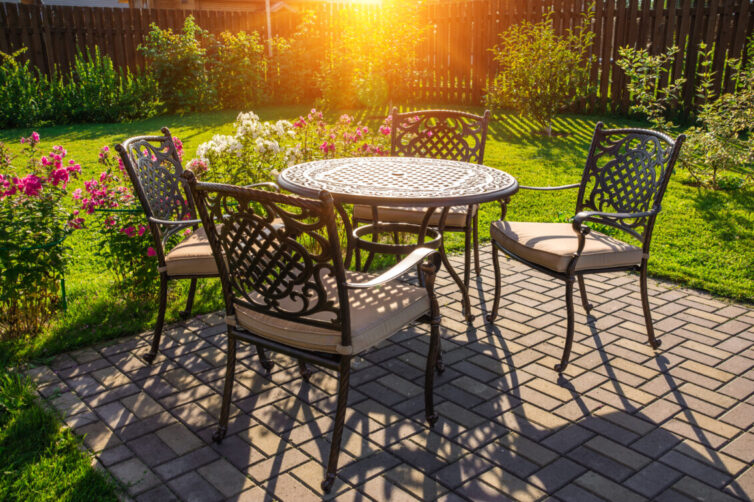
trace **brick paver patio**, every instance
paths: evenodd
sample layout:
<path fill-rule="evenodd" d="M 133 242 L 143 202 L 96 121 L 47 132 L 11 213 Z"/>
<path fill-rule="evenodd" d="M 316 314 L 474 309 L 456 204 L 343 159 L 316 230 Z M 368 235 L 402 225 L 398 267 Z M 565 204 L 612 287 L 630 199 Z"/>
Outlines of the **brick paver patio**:
<path fill-rule="evenodd" d="M 340 500 L 509 500 L 620 501 L 747 500 L 754 497 L 754 309 L 713 299 L 700 293 L 651 282 L 654 319 L 663 346 L 656 354 L 647 346 L 636 276 L 607 274 L 586 279 L 595 314 L 588 322 L 577 301 L 577 332 L 570 366 L 561 380 L 551 368 L 562 352 L 565 312 L 562 285 L 513 262 L 502 263 L 506 282 L 500 317 L 494 326 L 485 323 L 483 314 L 491 304 L 493 277 L 488 247 L 483 254 L 484 272 L 472 294 L 476 318 L 472 327 L 461 321 L 459 294 L 445 274 L 437 282 L 442 301 L 445 373 L 436 379 L 435 392 L 440 420 L 431 433 L 424 425 L 422 386 L 428 336 L 424 325 L 410 326 L 356 363 L 338 480 L 331 495 Z M 128 486 L 128 492 L 135 500 L 261 500 L 269 498 L 302 502 L 319 498 L 335 400 L 336 380 L 320 369 L 304 384 L 293 361 L 279 355 L 271 377 L 266 376 L 250 346 L 240 352 L 230 430 L 221 446 L 209 441 L 217 421 L 224 370 L 224 325 L 221 315 L 211 314 L 172 326 L 165 334 L 162 353 L 151 367 L 140 359 L 152 334 L 134 336 L 57 357 L 51 365 L 31 370 L 42 396 L 50 400 L 95 454 L 95 462 Z"/>

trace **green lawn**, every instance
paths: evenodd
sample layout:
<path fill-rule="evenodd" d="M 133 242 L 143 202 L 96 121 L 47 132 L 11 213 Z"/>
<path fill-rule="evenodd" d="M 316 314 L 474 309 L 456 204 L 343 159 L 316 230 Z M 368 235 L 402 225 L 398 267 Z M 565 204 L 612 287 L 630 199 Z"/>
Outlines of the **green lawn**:
<path fill-rule="evenodd" d="M 91 468 L 90 456 L 81 449 L 81 440 L 63 426 L 55 413 L 42 407 L 34 398 L 34 389 L 31 384 L 15 374 L 8 373 L 0 366 L 0 460 L 0 500 L 7 501 L 116 501 L 119 488 L 110 477 Z"/>
<path fill-rule="evenodd" d="M 66 277 L 69 308 L 39 336 L 0 345 L 0 452 L 3 476 L 0 485 L 0 500 L 58 499 L 114 500 L 118 488 L 109 480 L 90 468 L 88 456 L 77 449 L 79 440 L 63 429 L 56 416 L 31 400 L 32 388 L 15 383 L 7 368 L 7 357 L 14 364 L 29 360 L 41 360 L 73 348 L 151 328 L 157 312 L 155 300 L 125 297 L 104 265 L 96 258 L 90 237 L 84 229 L 68 240 L 75 258 Z M 653 276 L 670 279 L 686 286 L 707 290 L 717 295 L 751 302 L 754 296 L 754 191 L 711 192 L 690 186 L 685 173 L 677 172 L 672 180 L 655 231 L 649 270 Z M 523 185 L 560 185 L 579 181 L 595 122 L 601 118 L 611 127 L 645 125 L 624 119 L 577 116 L 561 116 L 554 127 L 568 134 L 550 139 L 532 135 L 534 125 L 508 114 L 494 117 L 484 163 L 511 172 Z M 83 167 L 82 182 L 102 171 L 96 159 L 101 145 L 112 145 L 132 135 L 154 133 L 167 124 L 183 141 L 187 158 L 191 157 L 197 146 L 215 134 L 231 132 L 236 112 L 213 113 L 163 117 L 127 124 L 80 125 L 39 129 L 45 148 L 61 143 Z M 556 221 L 573 214 L 576 190 L 557 192 L 521 192 L 513 198 L 507 217 L 517 220 Z M 195 306 L 196 314 L 222 308 L 218 281 L 208 280 L 201 283 Z M 309 110 L 302 107 L 269 107 L 256 110 L 263 120 L 293 119 Z M 171 291 L 167 322 L 176 320 L 185 298 L 186 284 L 180 284 Z M 489 223 L 499 217 L 498 204 L 484 205 L 480 215 L 482 241 L 489 240 Z M 0 131 L 0 139 L 19 151 L 18 137 L 29 135 L 29 130 Z M 387 113 L 387 109 L 361 112 L 358 117 L 376 126 Z M 449 250 L 462 251 L 461 234 L 451 234 L 448 241 Z"/>

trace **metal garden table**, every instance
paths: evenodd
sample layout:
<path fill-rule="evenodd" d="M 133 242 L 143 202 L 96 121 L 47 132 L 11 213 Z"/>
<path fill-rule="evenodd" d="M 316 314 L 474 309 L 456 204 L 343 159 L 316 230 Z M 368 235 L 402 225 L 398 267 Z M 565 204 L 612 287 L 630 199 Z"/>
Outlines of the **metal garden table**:
<path fill-rule="evenodd" d="M 462 280 L 451 265 L 445 253 L 442 236 L 448 214 L 453 206 L 467 206 L 470 212 L 475 204 L 494 201 L 504 201 L 518 190 L 518 183 L 512 176 L 500 170 L 481 165 L 451 160 L 409 157 L 359 157 L 321 160 L 291 166 L 279 174 L 278 183 L 281 188 L 303 196 L 316 197 L 322 189 L 330 192 L 345 226 L 348 243 L 345 262 L 348 267 L 355 250 L 357 262 L 355 267 L 360 268 L 360 250 L 369 251 L 369 257 L 365 263 L 367 269 L 374 253 L 405 255 L 420 246 L 432 247 L 440 251 L 444 265 L 462 292 L 464 312 L 468 321 L 472 321 L 468 292 Z M 377 207 L 426 208 L 422 224 L 379 222 Z M 373 223 L 353 228 L 344 204 L 366 204 L 372 207 Z M 390 233 L 397 236 L 398 232 L 417 235 L 416 243 L 404 244 L 379 242 L 379 234 Z M 435 227 L 429 225 L 432 214 L 440 210 L 439 224 Z M 365 235 L 371 235 L 371 240 L 366 240 Z"/>

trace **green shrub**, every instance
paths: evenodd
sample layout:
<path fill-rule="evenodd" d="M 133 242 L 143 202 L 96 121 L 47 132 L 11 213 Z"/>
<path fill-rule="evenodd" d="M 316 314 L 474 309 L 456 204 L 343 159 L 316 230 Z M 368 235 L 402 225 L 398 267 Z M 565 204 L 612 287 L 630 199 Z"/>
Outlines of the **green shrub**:
<path fill-rule="evenodd" d="M 50 83 L 46 76 L 33 67 L 29 61 L 19 62 L 19 56 L 28 49 L 23 48 L 11 54 L 0 52 L 0 128 L 33 127 L 41 124 L 46 120 L 50 120 L 50 101 L 52 97 L 50 91 Z"/>
<path fill-rule="evenodd" d="M 500 68 L 487 90 L 486 101 L 491 108 L 511 107 L 523 115 L 539 122 L 548 136 L 552 135 L 552 120 L 557 113 L 561 112 L 578 100 L 590 94 L 589 77 L 591 60 L 588 54 L 595 35 L 590 28 L 594 7 L 593 3 L 582 17 L 582 22 L 563 36 L 556 35 L 552 21 L 552 11 L 546 14 L 543 20 L 535 24 L 525 21 L 511 27 L 500 35 L 501 43 L 491 49 Z"/>
<path fill-rule="evenodd" d="M 726 63 L 734 90 L 716 96 L 714 92 L 712 64 L 714 51 L 702 43 L 699 48 L 700 58 L 696 74 L 698 111 L 697 124 L 686 131 L 687 139 L 681 151 L 679 163 L 699 185 L 717 189 L 735 190 L 754 178 L 754 137 L 751 133 L 754 120 L 754 36 L 747 45 L 747 54 L 745 65 L 740 59 L 731 59 Z M 677 127 L 668 117 L 678 100 L 680 90 L 685 80 L 680 78 L 670 82 L 669 71 L 678 56 L 678 49 L 672 46 L 663 54 L 653 56 L 643 49 L 622 48 L 618 50 L 621 57 L 617 64 L 625 71 L 633 104 L 631 109 L 644 115 L 655 129 L 672 134 Z"/>
<path fill-rule="evenodd" d="M 318 76 L 324 57 L 326 47 L 324 30 L 316 29 L 316 15 L 311 11 L 304 11 L 300 22 L 294 34 L 290 38 L 275 37 L 273 41 L 273 56 L 269 63 L 269 68 L 267 76 L 271 95 L 276 103 L 311 103 L 321 95 Z"/>
<path fill-rule="evenodd" d="M 616 64 L 625 72 L 627 79 L 627 88 L 632 99 L 631 111 L 642 115 L 652 124 L 652 128 L 661 132 L 670 133 L 676 126 L 668 117 L 672 110 L 677 107 L 680 93 L 685 82 L 685 78 L 670 80 L 670 70 L 679 51 L 675 45 L 667 49 L 664 53 L 652 55 L 645 49 L 636 49 L 629 47 L 619 48 L 619 59 Z"/>
<path fill-rule="evenodd" d="M 225 109 L 241 109 L 257 105 L 267 100 L 268 96 L 266 77 L 268 59 L 265 55 L 265 49 L 260 36 L 257 32 L 247 33 L 242 31 L 234 35 L 227 31 L 220 34 L 216 48 L 216 52 L 213 56 L 210 73 L 210 79 L 216 90 L 220 106 Z"/>
<path fill-rule="evenodd" d="M 93 51 L 78 52 L 66 79 L 67 83 L 61 86 L 62 95 L 60 101 L 67 108 L 65 116 L 72 122 L 119 122 L 136 118 L 147 118 L 156 114 L 158 107 L 156 83 L 148 73 L 131 74 L 130 70 L 116 69 L 111 58 L 100 53 L 99 47 L 95 46 Z"/>
<path fill-rule="evenodd" d="M 185 19 L 182 31 L 177 33 L 170 29 L 161 29 L 153 22 L 143 44 L 139 45 L 138 49 L 147 59 L 159 84 L 162 99 L 170 113 L 188 111 L 204 111 L 217 107 L 216 89 L 212 86 L 207 69 L 207 51 L 206 46 L 210 44 L 211 38 L 208 32 L 197 25 L 192 15 Z"/>

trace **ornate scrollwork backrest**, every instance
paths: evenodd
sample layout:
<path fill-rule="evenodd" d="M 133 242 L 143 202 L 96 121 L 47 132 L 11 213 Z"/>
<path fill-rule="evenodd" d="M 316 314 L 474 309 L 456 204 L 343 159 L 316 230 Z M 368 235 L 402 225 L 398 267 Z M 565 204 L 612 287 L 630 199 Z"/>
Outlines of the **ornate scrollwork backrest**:
<path fill-rule="evenodd" d="M 183 178 L 189 179 L 189 185 L 215 256 L 223 256 L 218 265 L 229 315 L 240 306 L 271 316 L 344 332 L 344 343 L 350 344 L 348 309 L 340 307 L 347 304 L 344 270 L 334 217 L 334 207 L 330 195 L 325 193 L 320 200 L 302 198 L 235 186 L 196 182 L 192 172 L 187 171 Z M 337 296 L 333 294 L 333 287 L 325 288 L 326 281 L 334 281 L 337 286 Z"/>
<path fill-rule="evenodd" d="M 391 156 L 426 157 L 453 160 L 483 164 L 490 111 L 485 112 L 484 117 L 462 112 L 445 110 L 431 110 L 403 113 L 397 113 L 397 107 L 392 110 Z"/>
<path fill-rule="evenodd" d="M 637 213 L 658 210 L 672 171 L 681 142 L 659 132 L 641 129 L 605 129 L 601 121 L 597 125 L 583 175 L 575 212 L 587 210 L 616 213 Z M 644 243 L 648 241 L 656 215 L 627 219 L 619 219 L 596 216 L 588 219 L 618 228 L 632 235 Z"/>
<path fill-rule="evenodd" d="M 183 171 L 172 136 L 167 128 L 162 128 L 163 136 L 144 136 L 131 138 L 125 141 L 119 150 L 123 161 L 146 213 L 149 216 L 164 220 L 180 221 L 194 218 L 195 210 L 192 199 L 188 195 L 181 175 Z"/>

